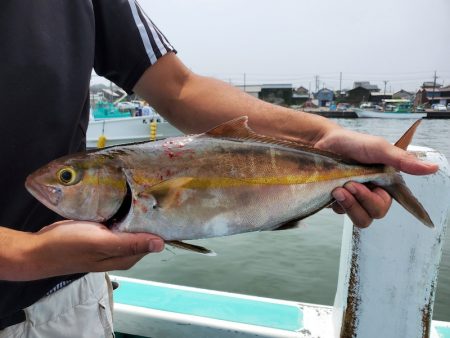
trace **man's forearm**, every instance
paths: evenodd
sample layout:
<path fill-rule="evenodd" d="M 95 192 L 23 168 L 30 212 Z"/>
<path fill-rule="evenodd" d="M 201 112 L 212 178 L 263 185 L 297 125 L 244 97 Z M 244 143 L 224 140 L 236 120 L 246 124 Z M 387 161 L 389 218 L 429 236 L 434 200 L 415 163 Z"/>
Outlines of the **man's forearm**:
<path fill-rule="evenodd" d="M 2 227 L 0 227 L 0 280 L 22 280 L 27 279 L 29 272 L 27 266 L 31 258 L 28 254 L 32 239 L 32 235 L 28 233 L 17 231 Z"/>
<path fill-rule="evenodd" d="M 331 129 L 340 127 L 330 121 L 321 117 L 270 104 L 249 95 L 236 88 L 218 80 L 193 74 L 173 55 L 167 55 L 162 58 L 150 69 L 143 76 L 136 86 L 135 91 L 146 99 L 173 124 L 186 133 L 197 133 L 205 131 L 219 124 L 237 117 L 245 115 L 249 117 L 249 124 L 256 132 L 267 135 L 304 142 L 312 145 Z M 168 77 L 167 81 L 162 81 L 163 77 Z"/>

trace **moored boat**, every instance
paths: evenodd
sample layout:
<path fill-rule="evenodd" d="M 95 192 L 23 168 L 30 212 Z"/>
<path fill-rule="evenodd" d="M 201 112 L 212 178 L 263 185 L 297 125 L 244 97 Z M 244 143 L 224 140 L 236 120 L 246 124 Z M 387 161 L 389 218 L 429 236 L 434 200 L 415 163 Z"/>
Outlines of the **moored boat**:
<path fill-rule="evenodd" d="M 400 99 L 387 99 L 383 101 L 383 106 L 382 110 L 376 110 L 366 109 L 362 106 L 359 108 L 355 109 L 355 112 L 359 118 L 384 118 L 407 119 L 418 119 L 426 117 L 428 115 L 424 112 L 414 112 L 413 106 L 411 102 L 412 101 Z"/>
<path fill-rule="evenodd" d="M 135 117 L 115 118 L 96 120 L 90 120 L 86 135 L 87 141 L 87 148 L 89 149 L 97 147 L 97 143 L 101 137 L 106 138 L 106 146 L 150 140 L 152 132 L 156 140 L 182 135 L 182 132 L 177 129 L 161 117 L 157 118 L 150 116 L 139 116 Z M 153 128 L 153 132 L 151 128 L 153 120 L 154 121 Z"/>

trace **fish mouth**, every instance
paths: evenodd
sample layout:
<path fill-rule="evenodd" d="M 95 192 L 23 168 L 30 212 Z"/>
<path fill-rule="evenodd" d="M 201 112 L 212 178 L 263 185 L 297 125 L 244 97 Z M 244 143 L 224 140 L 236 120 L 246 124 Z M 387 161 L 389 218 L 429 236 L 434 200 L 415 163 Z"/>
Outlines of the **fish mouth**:
<path fill-rule="evenodd" d="M 49 208 L 53 210 L 58 205 L 62 198 L 63 193 L 60 188 L 48 185 L 44 185 L 38 184 L 34 182 L 28 176 L 25 183 L 25 186 L 28 191 L 32 195 L 39 201 Z"/>

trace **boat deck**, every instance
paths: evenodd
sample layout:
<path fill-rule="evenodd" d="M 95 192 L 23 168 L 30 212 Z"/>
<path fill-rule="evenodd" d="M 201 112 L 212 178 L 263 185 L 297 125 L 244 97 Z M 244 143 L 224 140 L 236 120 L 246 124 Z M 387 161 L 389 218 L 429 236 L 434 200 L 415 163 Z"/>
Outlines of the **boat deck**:
<path fill-rule="evenodd" d="M 209 337 L 275 337 L 279 338 L 286 337 L 298 338 L 303 337 L 333 337 L 333 307 L 222 292 L 134 279 L 114 276 L 113 280 L 118 282 L 120 286 L 115 292 L 115 327 L 118 333 L 118 337 L 150 337 L 154 338 L 163 337 L 167 338 L 176 337 Z M 450 338 L 450 323 L 445 322 L 433 321 L 430 338 Z"/>

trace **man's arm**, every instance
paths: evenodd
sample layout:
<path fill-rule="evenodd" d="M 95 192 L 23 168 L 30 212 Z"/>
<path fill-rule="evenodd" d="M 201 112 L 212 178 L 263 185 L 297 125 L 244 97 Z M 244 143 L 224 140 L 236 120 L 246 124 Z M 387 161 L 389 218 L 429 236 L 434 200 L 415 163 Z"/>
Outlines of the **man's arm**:
<path fill-rule="evenodd" d="M 175 54 L 169 53 L 160 59 L 144 73 L 134 88 L 135 92 L 146 100 L 171 123 L 184 132 L 191 133 L 203 132 L 221 123 L 243 115 L 249 116 L 249 126 L 258 133 L 304 143 L 320 149 L 328 150 L 365 163 L 382 163 L 408 173 L 420 175 L 433 173 L 438 169 L 436 165 L 424 163 L 400 149 L 393 146 L 382 138 L 353 132 L 343 128 L 326 118 L 273 105 L 253 97 L 221 81 L 197 75 L 184 66 Z M 356 225 L 362 227 L 368 226 L 374 218 L 380 218 L 385 215 L 391 204 L 391 198 L 384 190 L 377 188 L 370 190 L 365 186 L 357 183 L 348 183 L 345 188 L 337 188 L 332 194 L 338 202 L 333 209 L 339 213 L 346 212 Z"/>
<path fill-rule="evenodd" d="M 0 280 L 21 281 L 40 279 L 54 276 L 86 272 L 95 272 L 128 269 L 149 252 L 160 252 L 165 245 L 161 238 L 147 233 L 117 233 L 109 231 L 106 227 L 100 224 L 88 222 L 62 221 L 48 226 L 37 233 L 28 233 L 0 227 Z"/>

